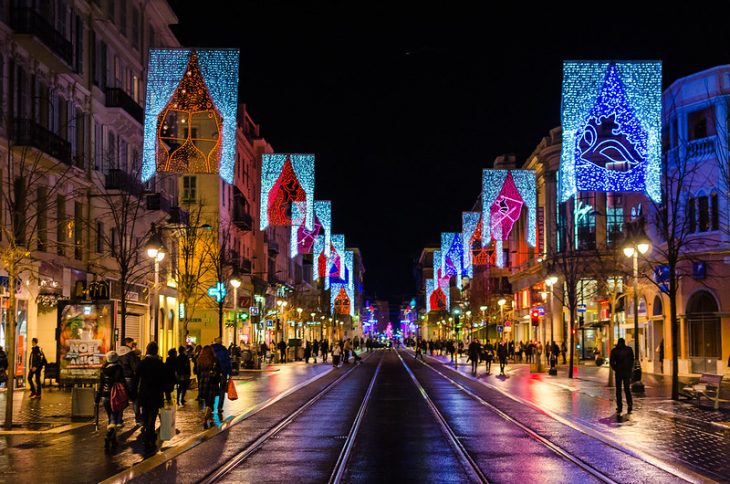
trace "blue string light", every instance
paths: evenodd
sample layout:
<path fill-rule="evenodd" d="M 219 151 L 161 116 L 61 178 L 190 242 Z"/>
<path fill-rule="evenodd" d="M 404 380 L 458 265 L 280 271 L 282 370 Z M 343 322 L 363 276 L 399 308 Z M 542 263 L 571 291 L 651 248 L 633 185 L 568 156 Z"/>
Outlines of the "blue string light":
<path fill-rule="evenodd" d="M 473 279 L 473 266 L 471 240 L 476 230 L 481 215 L 480 212 L 462 212 L 462 233 L 463 255 L 463 270 L 466 276 Z"/>
<path fill-rule="evenodd" d="M 442 274 L 446 277 L 456 277 L 456 287 L 461 289 L 462 285 L 462 273 L 463 247 L 461 233 L 441 233 L 441 259 Z"/>
<path fill-rule="evenodd" d="M 562 99 L 562 145 L 560 171 L 559 201 L 565 201 L 580 191 L 625 192 L 644 192 L 656 202 L 661 201 L 661 92 L 662 66 L 660 61 L 628 62 L 591 62 L 569 61 L 564 63 Z"/>
<path fill-rule="evenodd" d="M 260 215 L 260 229 L 264 231 L 269 224 L 268 211 L 269 207 L 268 202 L 270 193 L 282 173 L 286 160 L 290 159 L 295 176 L 306 195 L 305 213 L 300 213 L 298 203 L 292 203 L 292 215 L 296 218 L 304 219 L 307 230 L 312 230 L 313 226 L 314 202 L 315 170 L 315 156 L 310 154 L 263 154 L 262 159 L 262 173 Z"/>

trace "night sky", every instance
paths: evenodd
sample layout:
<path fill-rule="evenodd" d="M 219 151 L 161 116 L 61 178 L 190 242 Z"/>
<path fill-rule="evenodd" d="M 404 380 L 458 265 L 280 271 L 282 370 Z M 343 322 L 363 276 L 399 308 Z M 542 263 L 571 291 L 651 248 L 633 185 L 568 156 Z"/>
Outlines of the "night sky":
<path fill-rule="evenodd" d="M 454 10 L 454 2 L 425 3 L 383 2 L 284 2 L 275 0 L 199 1 L 179 0 L 171 2 L 181 22 L 173 29 L 184 46 L 237 47 L 241 49 L 240 98 L 277 152 L 310 152 L 316 154 L 316 199 L 332 199 L 334 232 L 346 234 L 347 246 L 360 246 L 365 261 L 365 295 L 398 301 L 415 293 L 414 263 L 423 247 L 437 242 L 441 231 L 460 231 L 461 212 L 472 208 L 480 189 L 481 169 L 489 167 L 497 154 L 514 152 L 522 162 L 551 128 L 559 126 L 562 65 L 563 59 L 659 59 L 664 61 L 664 85 L 693 72 L 730 62 L 729 2 L 683 2 L 680 8 L 665 2 L 665 10 L 635 11 L 638 1 L 586 3 L 577 9 L 587 12 L 580 22 L 562 3 L 546 3 L 540 11 L 522 2 L 505 14 L 506 2 L 479 2 L 484 6 Z M 620 9 L 620 14 L 597 13 L 597 9 Z"/>

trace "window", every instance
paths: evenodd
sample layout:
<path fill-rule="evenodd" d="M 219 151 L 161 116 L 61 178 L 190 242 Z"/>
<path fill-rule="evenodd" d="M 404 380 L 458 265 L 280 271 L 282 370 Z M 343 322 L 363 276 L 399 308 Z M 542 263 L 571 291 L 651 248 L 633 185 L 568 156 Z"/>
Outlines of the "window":
<path fill-rule="evenodd" d="M 4 57 L 0 55 L 0 128 L 4 123 L 4 112 L 3 110 L 5 102 L 7 98 L 4 89 Z M 0 7 L 2 2 L 1 0 L 0 0 Z"/>
<path fill-rule="evenodd" d="M 57 255 L 65 256 L 65 247 L 66 235 L 65 226 L 66 220 L 65 197 L 62 195 L 57 195 L 56 202 L 56 249 Z"/>
<path fill-rule="evenodd" d="M 28 194 L 26 179 L 23 177 L 16 177 L 13 188 L 14 196 L 14 205 L 12 206 L 13 228 L 15 241 L 17 245 L 24 246 L 26 241 L 26 227 L 25 223 L 26 217 L 26 202 Z"/>
<path fill-rule="evenodd" d="M 81 202 L 74 202 L 74 225 L 73 229 L 74 243 L 74 256 L 76 260 L 82 260 L 83 250 L 83 206 Z"/>
<path fill-rule="evenodd" d="M 73 36 L 74 50 L 74 71 L 77 73 L 83 73 L 84 49 L 84 32 L 83 21 L 79 15 L 74 15 L 74 32 Z"/>
<path fill-rule="evenodd" d="M 110 251 L 113 257 L 117 255 L 117 249 L 119 245 L 119 237 L 118 232 L 116 228 L 112 228 L 110 234 Z"/>
<path fill-rule="evenodd" d="M 37 228 L 38 234 L 37 249 L 40 251 L 47 251 L 47 204 L 47 191 L 46 187 L 39 187 L 37 194 L 36 206 L 37 214 Z"/>
<path fill-rule="evenodd" d="M 580 193 L 576 201 L 576 206 L 574 212 L 576 232 L 576 248 L 579 250 L 590 250 L 596 248 L 596 233 L 595 206 L 595 193 Z"/>
<path fill-rule="evenodd" d="M 110 168 L 114 169 L 118 168 L 118 153 L 116 137 L 114 133 L 110 129 L 107 133 L 107 144 L 105 152 L 106 158 L 105 156 L 104 164 Z"/>
<path fill-rule="evenodd" d="M 75 150 L 74 155 L 75 161 L 75 165 L 83 168 L 85 165 L 86 150 L 87 146 L 86 128 L 87 118 L 84 112 L 77 108 L 76 107 L 75 120 Z"/>
<path fill-rule="evenodd" d="M 718 197 L 717 193 L 712 193 L 710 197 L 711 212 L 710 216 L 711 222 L 711 230 L 719 230 L 719 216 Z"/>
<path fill-rule="evenodd" d="M 700 232 L 705 232 L 709 230 L 709 200 L 707 196 L 700 196 L 697 203 L 698 211 L 698 226 Z"/>
<path fill-rule="evenodd" d="M 103 155 L 103 127 L 99 122 L 94 122 L 94 170 L 100 170 L 103 165 L 102 161 Z"/>
<path fill-rule="evenodd" d="M 103 222 L 97 221 L 96 226 L 96 253 L 103 253 L 104 249 L 104 232 L 105 228 Z"/>
<path fill-rule="evenodd" d="M 120 13 L 118 26 L 120 31 L 121 31 L 122 35 L 127 36 L 127 4 L 126 0 L 119 0 L 119 13 Z"/>
<path fill-rule="evenodd" d="M 696 219 L 696 208 L 695 203 L 696 203 L 694 198 L 690 198 L 688 202 L 687 215 L 688 222 L 689 232 L 692 233 L 696 232 L 697 228 Z"/>
<path fill-rule="evenodd" d="M 135 49 L 139 49 L 140 45 L 140 31 L 141 33 L 140 24 L 140 13 L 138 8 L 134 7 L 132 9 L 131 41 L 132 45 Z"/>
<path fill-rule="evenodd" d="M 607 193 L 606 224 L 607 222 L 606 243 L 608 247 L 612 246 L 622 239 L 623 235 L 624 216 L 623 209 L 623 198 L 621 195 L 613 193 Z"/>
<path fill-rule="evenodd" d="M 118 0 L 107 0 L 107 14 L 110 20 L 113 22 L 116 20 L 115 17 L 115 2 Z"/>
<path fill-rule="evenodd" d="M 148 48 L 154 48 L 156 39 L 155 38 L 155 32 L 152 26 L 150 26 L 148 30 Z"/>
<path fill-rule="evenodd" d="M 196 201 L 197 197 L 197 180 L 196 176 L 183 176 L 183 202 L 190 203 Z"/>

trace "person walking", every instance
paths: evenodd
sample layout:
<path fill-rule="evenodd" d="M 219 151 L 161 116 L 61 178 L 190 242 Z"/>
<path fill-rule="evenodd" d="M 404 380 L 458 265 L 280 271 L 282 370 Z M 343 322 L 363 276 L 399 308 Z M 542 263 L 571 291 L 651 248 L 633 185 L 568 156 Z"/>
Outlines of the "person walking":
<path fill-rule="evenodd" d="M 132 407 L 135 417 L 135 421 L 140 422 L 142 421 L 137 395 L 135 382 L 137 370 L 140 362 L 140 359 L 134 349 L 134 339 L 127 336 L 124 340 L 122 345 L 117 352 L 119 356 L 119 363 L 123 371 L 126 384 L 129 391 L 128 397 L 132 403 Z"/>
<path fill-rule="evenodd" d="M 468 347 L 468 358 L 471 363 L 472 373 L 476 376 L 479 361 L 479 357 L 481 350 L 481 346 L 478 339 L 473 339 Z"/>
<path fill-rule="evenodd" d="M 491 372 L 491 365 L 493 361 L 494 357 L 494 348 L 491 342 L 487 341 L 485 345 L 485 352 L 486 372 L 488 376 Z"/>
<path fill-rule="evenodd" d="M 415 354 L 414 359 L 418 359 L 420 355 L 421 360 L 424 361 L 423 354 L 422 355 L 423 347 L 423 343 L 420 341 L 416 341 L 415 348 Z"/>
<path fill-rule="evenodd" d="M 342 351 L 339 343 L 335 343 L 332 352 L 333 367 L 339 367 L 340 365 L 340 359 Z"/>
<path fill-rule="evenodd" d="M 320 348 L 319 340 L 315 339 L 312 345 L 312 354 L 315 365 L 317 362 L 317 358 L 319 354 Z"/>
<path fill-rule="evenodd" d="M 166 381 L 166 373 L 164 364 L 159 356 L 159 347 L 154 341 L 147 344 L 146 354 L 138 366 L 136 378 L 137 396 L 142 413 L 144 442 L 145 450 L 150 451 L 156 447 L 156 421 L 159 410 L 164 405 L 164 392 Z"/>
<path fill-rule="evenodd" d="M 30 368 L 28 376 L 28 380 L 30 385 L 31 394 L 30 398 L 41 398 L 41 371 L 47 363 L 46 358 L 42 350 L 38 345 L 38 339 L 34 337 L 32 340 L 32 344 L 31 353 L 29 359 L 29 366 Z M 35 386 L 34 383 L 34 376 L 35 378 Z"/>
<path fill-rule="evenodd" d="M 175 363 L 175 375 L 177 383 L 176 401 L 178 405 L 186 405 L 185 397 L 190 381 L 191 373 L 190 364 L 190 360 L 184 347 L 180 346 L 178 350 L 178 354 Z"/>
<path fill-rule="evenodd" d="M 321 346 L 321 351 L 323 359 L 323 363 L 327 363 L 328 357 L 329 347 L 328 340 L 324 339 L 323 340 Z"/>
<path fill-rule="evenodd" d="M 507 359 L 509 354 L 509 350 L 507 345 L 504 341 L 500 342 L 498 347 L 497 354 L 499 360 L 500 368 L 500 375 L 504 375 L 505 365 L 506 367 Z"/>
<path fill-rule="evenodd" d="M 220 337 L 216 337 L 212 348 L 218 361 L 221 370 L 217 410 L 219 414 L 223 414 L 223 406 L 228 386 L 228 380 L 232 375 L 232 365 L 230 356 L 228 350 L 222 345 Z"/>
<path fill-rule="evenodd" d="M 165 391 L 165 399 L 168 404 L 171 403 L 171 399 L 172 393 L 175 387 L 176 381 L 176 372 L 175 372 L 177 356 L 177 351 L 175 348 L 171 348 L 168 352 L 167 358 L 165 362 L 165 374 L 166 378 Z"/>
<path fill-rule="evenodd" d="M 623 405 L 621 391 L 623 386 L 628 408 L 628 414 L 632 413 L 633 407 L 633 403 L 630 386 L 632 373 L 634 364 L 634 354 L 632 348 L 626 345 L 624 338 L 619 338 L 615 347 L 611 350 L 610 357 L 610 367 L 615 371 L 616 385 L 617 418 L 620 418 L 623 409 Z"/>
<path fill-rule="evenodd" d="M 6 353 L 3 347 L 0 347 L 0 385 L 5 385 L 7 388 L 8 380 L 7 370 L 8 368 L 8 358 Z"/>
<path fill-rule="evenodd" d="M 122 367 L 119 361 L 118 352 L 111 351 L 106 354 L 106 361 L 100 372 L 100 380 L 96 398 L 97 405 L 102 405 L 106 412 L 107 416 L 107 429 L 104 446 L 106 450 L 113 450 L 117 445 L 117 440 L 116 436 L 117 428 L 122 426 L 122 415 L 123 409 L 119 409 L 113 410 L 111 400 L 112 389 L 116 384 L 121 383 L 128 398 L 129 392 Z"/>
<path fill-rule="evenodd" d="M 206 345 L 201 352 L 198 362 L 199 384 L 199 395 L 205 406 L 204 423 L 204 429 L 209 428 L 213 422 L 213 413 L 215 402 L 215 398 L 220 392 L 220 387 L 222 372 L 219 361 L 216 356 L 212 346 Z"/>
<path fill-rule="evenodd" d="M 306 341 L 305 345 L 304 352 L 305 363 L 308 364 L 312 354 L 312 346 L 310 342 Z"/>
<path fill-rule="evenodd" d="M 343 362 L 349 364 L 350 353 L 352 348 L 352 344 L 350 339 L 349 338 L 344 341 L 343 348 Z"/>
<path fill-rule="evenodd" d="M 286 363 L 286 352 L 287 346 L 286 342 L 282 339 L 278 344 L 277 347 L 280 353 L 280 363 Z"/>
<path fill-rule="evenodd" d="M 563 364 L 567 364 L 567 358 L 566 360 L 567 352 L 567 347 L 565 341 L 562 341 L 560 351 L 562 355 Z"/>

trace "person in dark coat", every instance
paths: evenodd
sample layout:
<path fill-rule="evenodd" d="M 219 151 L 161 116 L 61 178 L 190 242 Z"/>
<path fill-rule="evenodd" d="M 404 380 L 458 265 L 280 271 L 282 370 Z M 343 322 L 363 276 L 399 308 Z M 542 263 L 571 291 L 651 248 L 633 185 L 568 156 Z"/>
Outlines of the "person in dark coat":
<path fill-rule="evenodd" d="M 327 340 L 323 338 L 321 345 L 321 351 L 323 359 L 323 362 L 326 363 L 328 359 L 329 345 Z"/>
<path fill-rule="evenodd" d="M 228 380 L 232 375 L 232 362 L 229 353 L 220 341 L 222 341 L 220 337 L 214 339 L 214 343 L 212 348 L 218 361 L 221 371 L 218 406 L 218 413 L 223 413 L 223 406 L 228 386 Z"/>
<path fill-rule="evenodd" d="M 220 364 L 211 346 L 205 346 L 201 352 L 198 361 L 199 396 L 201 400 L 205 402 L 204 428 L 210 427 L 213 422 L 212 416 L 215 403 L 215 398 L 220 392 L 220 386 L 222 374 Z"/>
<path fill-rule="evenodd" d="M 614 370 L 616 379 L 616 392 L 617 418 L 622 413 L 623 405 L 621 391 L 623 386 L 628 408 L 628 413 L 632 413 L 633 407 L 633 403 L 630 386 L 634 363 L 634 354 L 632 348 L 626 345 L 624 338 L 619 338 L 615 347 L 611 350 L 610 357 L 610 367 Z"/>
<path fill-rule="evenodd" d="M 167 358 L 165 362 L 166 378 L 165 395 L 165 399 L 168 404 L 171 403 L 171 399 L 172 393 L 175 387 L 176 381 L 176 375 L 175 368 L 176 370 L 177 351 L 175 348 L 171 348 L 168 352 Z"/>
<path fill-rule="evenodd" d="M 31 393 L 31 398 L 41 398 L 41 371 L 47 362 L 44 354 L 42 350 L 38 345 L 38 338 L 32 338 L 32 347 L 28 364 L 30 368 L 28 376 L 28 381 L 30 385 Z M 34 383 L 34 376 L 35 378 L 35 386 Z"/>
<path fill-rule="evenodd" d="M 310 342 L 306 340 L 304 351 L 305 364 L 306 363 L 308 364 L 310 357 L 311 359 L 312 351 L 312 346 Z"/>
<path fill-rule="evenodd" d="M 142 412 L 145 449 L 150 450 L 156 446 L 156 421 L 159 410 L 164 405 L 164 391 L 167 380 L 165 366 L 158 354 L 159 348 L 156 342 L 151 342 L 146 346 L 147 353 L 138 366 L 136 378 L 137 395 Z"/>
<path fill-rule="evenodd" d="M 190 381 L 191 373 L 190 360 L 184 347 L 180 346 L 177 357 L 175 361 L 175 375 L 177 383 L 177 390 L 176 397 L 178 405 L 186 405 L 185 397 Z"/>
<path fill-rule="evenodd" d="M 481 351 L 482 347 L 478 339 L 473 339 L 468 346 L 468 356 L 471 363 L 472 371 L 473 375 L 477 373 L 478 364 Z"/>
<path fill-rule="evenodd" d="M 286 342 L 282 339 L 277 345 L 277 349 L 279 350 L 280 354 L 280 363 L 286 363 L 286 350 L 287 346 Z"/>
<path fill-rule="evenodd" d="M 127 336 L 124 340 L 124 344 L 118 349 L 119 363 L 123 370 L 126 383 L 129 390 L 129 399 L 133 402 L 132 407 L 135 416 L 135 420 L 141 422 L 141 416 L 135 384 L 136 374 L 140 361 L 139 357 L 134 349 L 134 339 Z"/>
<path fill-rule="evenodd" d="M 507 345 L 504 341 L 500 342 L 497 351 L 497 355 L 499 360 L 500 366 L 500 374 L 504 376 L 505 365 L 506 367 L 507 359 L 509 354 L 509 350 Z"/>
<path fill-rule="evenodd" d="M 105 449 L 108 450 L 115 448 L 117 444 L 116 434 L 117 428 L 122 426 L 122 410 L 114 412 L 111 406 L 111 396 L 112 388 L 115 384 L 120 383 L 124 386 L 124 390 L 129 394 L 125 379 L 123 370 L 119 362 L 119 355 L 114 351 L 109 351 L 106 356 L 106 362 L 100 372 L 100 380 L 96 398 L 97 405 L 102 404 L 107 414 L 108 422 L 105 440 Z"/>
<path fill-rule="evenodd" d="M 0 347 L 0 384 L 5 384 L 7 387 L 8 377 L 7 373 L 8 363 L 8 358 L 6 352 L 5 354 L 4 348 Z"/>
<path fill-rule="evenodd" d="M 312 346 L 312 354 L 314 361 L 314 363 L 317 363 L 317 357 L 319 354 L 320 349 L 320 345 L 317 339 L 315 339 Z"/>

